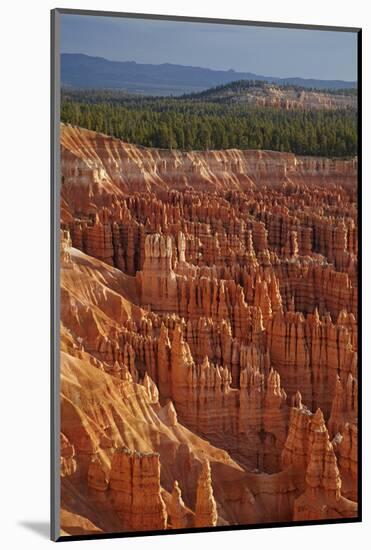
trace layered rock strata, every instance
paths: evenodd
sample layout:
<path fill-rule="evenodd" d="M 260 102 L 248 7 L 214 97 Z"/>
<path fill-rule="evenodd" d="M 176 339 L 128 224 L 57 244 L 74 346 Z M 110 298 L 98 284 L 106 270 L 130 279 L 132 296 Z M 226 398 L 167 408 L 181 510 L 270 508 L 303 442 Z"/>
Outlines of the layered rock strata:
<path fill-rule="evenodd" d="M 132 452 L 126 448 L 116 449 L 112 459 L 109 485 L 114 501 L 114 507 L 122 518 L 125 529 L 136 531 L 157 530 L 166 529 L 167 523 L 167 513 L 165 504 L 161 495 L 159 454 L 155 453 L 144 453 Z"/>
<path fill-rule="evenodd" d="M 261 151 L 231 151 L 184 152 L 140 148 L 87 130 L 62 125 L 61 247 L 61 457 L 63 528 L 66 533 L 156 530 L 356 516 L 357 510 L 358 465 L 357 310 L 357 217 L 356 160 L 332 160 Z"/>

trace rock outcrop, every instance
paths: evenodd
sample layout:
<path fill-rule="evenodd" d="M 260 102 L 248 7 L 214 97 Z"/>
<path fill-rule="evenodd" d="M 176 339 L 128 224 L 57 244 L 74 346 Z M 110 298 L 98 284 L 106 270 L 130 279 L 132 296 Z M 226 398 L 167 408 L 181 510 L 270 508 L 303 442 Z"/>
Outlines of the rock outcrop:
<path fill-rule="evenodd" d="M 70 443 L 65 435 L 61 432 L 60 439 L 60 468 L 61 476 L 64 477 L 73 475 L 75 473 L 76 469 L 75 451 L 74 446 Z"/>
<path fill-rule="evenodd" d="M 342 485 L 336 457 L 324 423 L 314 429 L 310 452 L 310 456 L 305 478 L 307 490 L 295 501 L 293 519 L 297 521 L 302 520 L 313 520 L 332 519 L 342 517 L 356 517 L 357 509 L 356 503 L 342 497 L 341 490 Z"/>
<path fill-rule="evenodd" d="M 62 161 L 60 258 L 61 270 L 61 500 L 66 533 L 141 531 L 352 517 L 357 514 L 358 463 L 357 310 L 357 161 L 313 158 L 263 151 L 173 151 L 141 148 L 94 132 L 63 125 L 61 131 Z"/>
<path fill-rule="evenodd" d="M 114 508 L 122 519 L 124 529 L 136 531 L 157 530 L 166 529 L 167 523 L 167 513 L 165 504 L 161 494 L 160 477 L 160 468 L 159 455 L 155 453 L 141 453 L 124 448 L 116 449 L 113 456 L 109 483 L 110 491 L 113 496 Z"/>
<path fill-rule="evenodd" d="M 202 463 L 202 470 L 198 480 L 197 489 L 197 493 L 195 515 L 195 527 L 209 527 L 217 525 L 217 513 L 216 504 L 213 493 L 211 478 L 210 465 L 208 461 Z"/>
<path fill-rule="evenodd" d="M 181 491 L 179 485 L 177 481 L 175 481 L 169 502 L 168 507 L 167 505 L 169 524 L 170 522 L 173 529 L 181 529 L 193 526 L 193 522 L 191 520 L 189 512 L 186 507 L 183 500 L 181 495 Z"/>
<path fill-rule="evenodd" d="M 311 111 L 316 110 L 357 109 L 357 99 L 356 95 L 347 95 L 340 92 L 342 91 L 329 93 L 325 91 L 302 89 L 299 90 L 295 87 L 282 87 L 274 83 L 257 83 L 253 85 L 247 81 L 245 86 L 243 80 L 239 87 L 235 82 L 232 88 L 228 85 L 209 90 L 207 93 L 207 100 L 227 100 L 241 104 L 245 103 L 250 105 L 262 107 L 275 108 L 282 110 L 306 110 Z"/>

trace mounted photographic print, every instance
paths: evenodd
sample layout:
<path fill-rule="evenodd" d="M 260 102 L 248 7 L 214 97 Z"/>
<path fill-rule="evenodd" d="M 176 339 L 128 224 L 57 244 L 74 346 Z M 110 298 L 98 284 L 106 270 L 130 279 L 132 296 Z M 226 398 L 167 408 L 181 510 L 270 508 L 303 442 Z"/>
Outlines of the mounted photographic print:
<path fill-rule="evenodd" d="M 360 29 L 57 9 L 52 16 L 52 539 L 63 540 L 361 521 L 358 367 L 360 293 L 361 287 L 358 251 L 360 239 L 360 76 L 361 36 Z"/>

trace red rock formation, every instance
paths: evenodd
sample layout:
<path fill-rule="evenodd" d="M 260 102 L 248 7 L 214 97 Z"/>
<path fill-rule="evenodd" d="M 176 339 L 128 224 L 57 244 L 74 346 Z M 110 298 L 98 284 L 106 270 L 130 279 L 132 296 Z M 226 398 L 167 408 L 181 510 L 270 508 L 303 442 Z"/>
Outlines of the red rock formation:
<path fill-rule="evenodd" d="M 95 459 L 89 464 L 88 475 L 88 486 L 93 489 L 97 491 L 103 492 L 108 489 L 108 482 L 107 475 L 102 465 L 99 460 Z"/>
<path fill-rule="evenodd" d="M 350 422 L 356 423 L 358 416 L 358 386 L 357 381 L 350 372 L 343 385 L 339 377 L 337 379 L 334 398 L 332 403 L 331 414 L 329 420 L 329 433 L 333 436 L 343 431 L 345 425 Z"/>
<path fill-rule="evenodd" d="M 355 516 L 356 512 L 358 472 L 357 457 L 357 219 L 356 160 L 340 161 L 261 151 L 222 151 L 182 152 L 141 148 L 86 130 L 62 125 L 61 270 L 61 460 L 63 521 L 66 533 L 166 529 Z"/>
<path fill-rule="evenodd" d="M 75 450 L 73 445 L 71 445 L 66 436 L 61 432 L 60 439 L 61 454 L 60 461 L 60 471 L 62 477 L 73 475 L 76 471 Z"/>
<path fill-rule="evenodd" d="M 181 495 L 181 491 L 179 485 L 177 481 L 175 481 L 167 509 L 168 511 L 168 519 L 173 529 L 180 529 L 192 526 L 191 521 L 192 517 L 189 510 L 188 511 L 184 503 Z"/>
<path fill-rule="evenodd" d="M 209 527 L 217 525 L 217 513 L 216 504 L 213 493 L 211 478 L 210 465 L 208 461 L 202 463 L 202 470 L 198 480 L 197 489 L 197 494 L 195 516 L 195 527 Z"/>
<path fill-rule="evenodd" d="M 71 264 L 71 262 L 70 251 L 72 246 L 72 242 L 69 231 L 67 230 L 61 230 L 60 235 L 60 258 L 61 264 L 65 267 Z"/>
<path fill-rule="evenodd" d="M 338 458 L 338 463 L 342 481 L 342 492 L 345 497 L 356 502 L 358 499 L 358 434 L 357 425 L 355 424 L 346 423 L 341 434 L 340 441 L 336 446 L 336 450 Z"/>
<path fill-rule="evenodd" d="M 167 237 L 157 234 L 146 236 L 145 245 L 145 258 L 141 280 L 142 294 L 142 303 L 148 305 L 156 312 L 167 311 L 177 311 L 178 307 L 177 300 L 177 288 L 176 277 L 172 267 L 172 242 L 169 236 Z"/>
<path fill-rule="evenodd" d="M 314 409 L 320 406 L 328 417 L 332 407 L 337 406 L 338 399 L 333 403 L 338 382 L 338 371 L 344 381 L 353 372 L 357 354 L 351 344 L 351 333 L 342 324 L 332 323 L 328 315 L 321 321 L 317 311 L 306 318 L 300 313 L 290 311 L 284 315 L 278 314 L 267 324 L 268 342 L 272 363 L 276 369 L 280 372 L 284 386 L 289 395 L 293 395 L 299 389 L 305 404 Z M 354 396 L 348 398 L 348 409 L 355 408 L 355 400 Z M 352 391 L 353 383 L 349 382 L 349 391 Z"/>
<path fill-rule="evenodd" d="M 160 468 L 159 455 L 152 453 L 140 453 L 124 448 L 116 450 L 112 460 L 109 485 L 114 501 L 114 507 L 122 518 L 124 528 L 135 531 L 148 530 L 166 529 L 167 521 L 166 507 L 161 494 L 160 477 Z"/>
<path fill-rule="evenodd" d="M 326 427 L 323 424 L 314 431 L 313 441 L 311 445 L 310 456 L 305 478 L 307 489 L 295 502 L 293 520 L 308 520 L 331 519 L 342 517 L 355 517 L 357 512 L 357 507 L 355 503 L 342 497 L 341 492 L 341 479 L 333 447 L 329 439 Z"/>

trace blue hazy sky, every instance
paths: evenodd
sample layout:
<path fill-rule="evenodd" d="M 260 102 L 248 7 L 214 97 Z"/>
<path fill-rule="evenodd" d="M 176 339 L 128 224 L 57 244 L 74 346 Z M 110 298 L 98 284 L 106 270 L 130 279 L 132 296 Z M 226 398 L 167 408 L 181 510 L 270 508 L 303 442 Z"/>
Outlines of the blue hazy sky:
<path fill-rule="evenodd" d="M 118 61 L 133 61 L 152 64 L 171 63 L 226 70 L 233 69 L 237 71 L 252 72 L 263 76 L 356 80 L 357 54 L 357 42 L 356 33 L 350 32 L 318 31 L 202 23 L 118 18 L 74 15 L 61 15 L 61 53 L 82 53 Z"/>

